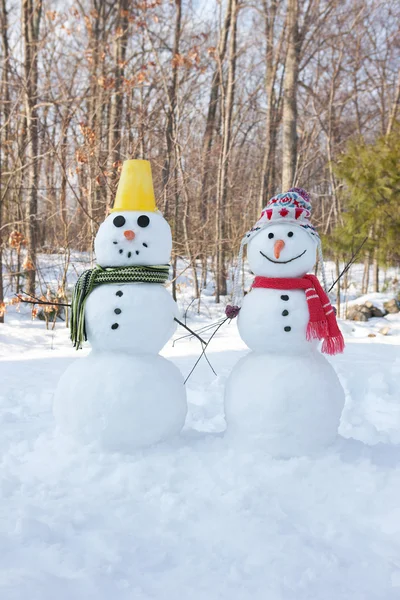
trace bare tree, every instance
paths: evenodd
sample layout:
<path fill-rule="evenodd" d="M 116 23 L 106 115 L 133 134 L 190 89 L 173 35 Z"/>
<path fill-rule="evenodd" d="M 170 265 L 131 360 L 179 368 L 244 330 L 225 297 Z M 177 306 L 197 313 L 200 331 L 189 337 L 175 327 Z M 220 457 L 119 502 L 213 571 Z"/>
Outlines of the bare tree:
<path fill-rule="evenodd" d="M 1 185 L 3 180 L 2 175 L 3 170 L 8 170 L 8 155 L 7 147 L 9 134 L 10 104 L 9 76 L 10 62 L 10 56 L 8 34 L 9 36 L 8 25 L 8 16 L 6 0 L 1 0 L 1 22 L 2 54 L 1 108 L 2 108 L 3 124 L 0 133 L 0 323 L 4 323 L 4 311 L 3 307 L 4 303 L 3 266 L 3 256 L 2 258 L 3 246 L 2 236 L 3 228 L 2 218 L 3 212 L 3 204 L 5 199 L 6 193 Z"/>
<path fill-rule="evenodd" d="M 219 166 L 215 221 L 216 219 L 216 272 L 215 276 L 216 284 L 216 302 L 219 303 L 221 295 L 226 295 L 227 290 L 226 286 L 227 279 L 226 275 L 225 256 L 225 227 L 226 205 L 228 194 L 228 177 L 232 151 L 231 141 L 232 139 L 232 118 L 235 93 L 236 75 L 237 47 L 237 24 L 239 5 L 238 0 L 231 0 L 231 13 L 229 37 L 229 51 L 227 80 L 223 95 L 221 98 L 221 110 L 223 127 L 222 130 L 222 143 Z"/>
<path fill-rule="evenodd" d="M 169 215 L 169 190 L 173 189 L 175 197 L 175 216 L 174 223 L 177 227 L 177 216 L 178 205 L 176 177 L 176 172 L 173 167 L 174 153 L 174 145 L 176 142 L 176 111 L 179 81 L 178 78 L 178 69 L 180 58 L 180 42 L 182 23 L 182 4 L 181 0 L 174 0 L 176 10 L 173 52 L 171 70 L 171 80 L 167 92 L 167 96 L 168 104 L 165 133 L 166 143 L 166 152 L 163 170 L 164 211 L 167 216 Z M 172 175 L 172 187 L 170 179 Z"/>
<path fill-rule="evenodd" d="M 279 2 L 276 0 L 263 0 L 263 7 L 265 26 L 266 52 L 265 59 L 266 67 L 265 84 L 265 88 L 268 105 L 266 110 L 265 129 L 265 143 L 259 199 L 259 211 L 261 211 L 267 199 L 275 193 L 276 181 L 276 162 L 277 148 L 276 150 L 279 117 L 281 98 L 281 87 L 279 86 L 277 91 L 278 68 L 280 65 L 280 58 L 282 46 L 285 34 L 285 27 L 282 27 L 280 35 L 278 40 L 276 40 L 276 24 Z"/>
<path fill-rule="evenodd" d="M 298 0 L 288 0 L 287 51 L 285 65 L 283 109 L 282 153 L 282 189 L 287 190 L 295 184 L 295 178 L 297 158 L 297 92 L 299 63 L 300 45 L 298 21 L 299 17 L 299 11 Z"/>
<path fill-rule="evenodd" d="M 210 48 L 210 55 L 215 58 L 216 63 L 211 81 L 211 87 L 205 127 L 202 144 L 202 166 L 201 191 L 203 211 L 202 215 L 205 220 L 207 219 L 207 208 L 210 196 L 209 181 L 211 178 L 210 167 L 211 153 L 216 127 L 217 110 L 222 82 L 222 66 L 224 62 L 226 54 L 228 37 L 230 29 L 232 10 L 232 1 L 228 0 L 226 7 L 226 12 L 217 48 Z"/>
<path fill-rule="evenodd" d="M 39 166 L 38 154 L 39 146 L 38 93 L 39 36 L 42 5 L 32 0 L 22 0 L 23 37 L 24 41 L 24 62 L 25 112 L 27 135 L 27 146 L 26 150 L 28 195 L 27 208 L 27 246 L 29 262 L 27 272 L 27 289 L 29 293 L 35 294 L 36 273 L 37 263 L 36 259 L 38 231 L 38 200 Z"/>
<path fill-rule="evenodd" d="M 109 121 L 108 128 L 109 134 L 108 163 L 108 172 L 112 172 L 118 167 L 118 163 L 121 159 L 122 125 L 123 116 L 124 84 L 124 76 L 125 70 L 129 23 L 128 19 L 129 13 L 129 0 L 118 0 L 116 7 L 115 34 L 114 32 L 113 54 L 114 68 L 112 85 L 113 89 L 111 94 L 109 110 Z M 112 206 L 115 190 L 115 186 L 109 184 L 107 188 L 107 208 Z"/>

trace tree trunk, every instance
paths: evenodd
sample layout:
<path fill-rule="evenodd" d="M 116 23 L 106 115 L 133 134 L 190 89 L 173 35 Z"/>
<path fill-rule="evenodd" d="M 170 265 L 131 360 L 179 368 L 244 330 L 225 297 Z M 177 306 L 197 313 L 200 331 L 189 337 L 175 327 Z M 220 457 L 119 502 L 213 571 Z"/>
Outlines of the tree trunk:
<path fill-rule="evenodd" d="M 369 285 L 370 263 L 370 253 L 368 252 L 365 258 L 364 263 L 364 268 L 362 284 L 362 294 L 366 294 L 368 293 Z"/>
<path fill-rule="evenodd" d="M 268 105 L 266 110 L 265 133 L 265 144 L 262 168 L 258 207 L 258 212 L 260 213 L 267 201 L 275 192 L 276 147 L 277 127 L 277 102 L 275 89 L 277 70 L 279 62 L 280 49 L 284 38 L 284 32 L 282 31 L 276 53 L 274 44 L 275 28 L 275 23 L 278 5 L 278 0 L 271 0 L 270 4 L 264 0 L 265 25 L 266 47 L 266 67 L 265 88 Z"/>
<path fill-rule="evenodd" d="M 386 132 L 386 136 L 389 136 L 391 133 L 396 120 L 398 109 L 400 102 L 400 70 L 399 68 L 397 84 L 395 94 L 389 117 L 388 124 Z"/>
<path fill-rule="evenodd" d="M 41 10 L 41 4 L 32 0 L 22 0 L 23 35 L 24 43 L 25 106 L 27 137 L 27 146 L 26 151 L 28 195 L 27 210 L 27 251 L 30 264 L 28 268 L 27 283 L 27 292 L 35 296 L 36 271 L 37 267 L 36 261 L 38 230 L 38 194 L 39 164 L 38 160 L 39 136 L 38 112 L 36 106 L 38 98 L 38 47 Z"/>
<path fill-rule="evenodd" d="M 374 292 L 379 292 L 379 270 L 378 253 L 378 249 L 376 249 L 374 253 L 373 264 L 373 274 Z"/>
<path fill-rule="evenodd" d="M 180 233 L 180 203 L 178 187 L 178 179 L 176 166 L 176 146 L 177 142 L 176 113 L 179 80 L 178 79 L 178 63 L 180 47 L 180 43 L 182 16 L 182 0 L 175 0 L 176 13 L 175 17 L 174 40 L 172 62 L 172 75 L 170 85 L 166 90 L 167 94 L 168 108 L 165 135 L 167 151 L 162 171 L 163 191 L 164 203 L 163 210 L 166 218 L 172 216 L 171 223 L 172 235 L 175 242 L 172 262 L 173 266 L 172 293 L 174 300 L 176 300 L 177 258 L 178 260 L 177 243 Z M 170 198 L 174 198 L 173 211 L 171 208 Z"/>
<path fill-rule="evenodd" d="M 197 272 L 196 257 L 192 250 L 190 237 L 189 234 L 189 216 L 190 200 L 184 173 L 182 156 L 181 156 L 179 144 L 175 144 L 176 158 L 176 162 L 178 166 L 181 178 L 184 201 L 183 208 L 183 215 L 180 220 L 182 227 L 182 232 L 186 255 L 192 269 L 194 288 L 194 294 L 195 298 L 200 298 L 200 292 L 199 281 Z"/>
<path fill-rule="evenodd" d="M 104 57 L 106 50 L 105 30 L 107 17 L 106 12 L 107 6 L 105 2 L 93 2 L 93 9 L 96 14 L 93 27 L 88 31 L 89 37 L 89 46 L 91 54 L 90 91 L 88 102 L 88 126 L 86 136 L 84 132 L 86 150 L 89 155 L 88 166 L 87 198 L 87 210 L 89 217 L 87 236 L 88 237 L 87 250 L 92 253 L 97 221 L 102 220 L 106 211 L 107 195 L 104 185 L 103 168 L 106 162 L 102 158 L 102 139 L 106 121 L 105 114 L 105 95 L 106 67 Z"/>
<path fill-rule="evenodd" d="M 2 127 L 0 133 L 0 323 L 4 323 L 4 311 L 2 307 L 4 300 L 3 269 L 3 254 L 2 224 L 3 214 L 3 206 L 5 203 L 5 192 L 3 192 L 3 170 L 8 171 L 8 156 L 7 145 L 9 134 L 10 102 L 9 75 L 9 63 L 10 57 L 8 35 L 8 16 L 6 0 L 1 0 L 1 33 L 3 54 L 2 59 L 2 82 L 1 89 Z"/>
<path fill-rule="evenodd" d="M 203 222 L 207 222 L 208 212 L 208 206 L 210 195 L 209 185 L 211 162 L 211 153 L 216 125 L 216 117 L 219 97 L 222 80 L 222 65 L 225 59 L 232 12 L 232 0 L 228 0 L 226 9 L 226 13 L 223 27 L 221 33 L 216 56 L 217 63 L 214 72 L 211 85 L 211 89 L 205 128 L 202 147 L 202 169 L 201 186 L 202 208 L 202 214 Z"/>
<path fill-rule="evenodd" d="M 146 158 L 146 126 L 145 117 L 147 109 L 144 97 L 144 87 L 141 85 L 139 88 L 139 121 L 138 125 L 139 143 L 139 158 L 144 159 Z M 143 64 L 145 61 L 145 38 L 142 32 L 141 41 L 141 53 Z"/>
<path fill-rule="evenodd" d="M 225 92 L 221 100 L 223 123 L 222 146 L 220 158 L 217 195 L 216 212 L 216 302 L 219 303 L 221 295 L 226 295 L 227 291 L 227 281 L 225 261 L 225 235 L 226 231 L 225 220 L 225 209 L 228 193 L 228 176 L 231 157 L 232 119 L 235 91 L 237 30 L 238 0 L 231 0 L 231 13 L 229 47 L 229 56 L 227 82 Z"/>
<path fill-rule="evenodd" d="M 172 63 L 172 74 L 171 83 L 168 92 L 168 100 L 169 104 L 167 116 L 166 129 L 165 133 L 166 137 L 166 156 L 163 167 L 162 174 L 164 198 L 164 205 L 163 210 L 166 218 L 168 218 L 170 209 L 169 195 L 171 174 L 174 152 L 174 146 L 176 142 L 176 109 L 178 89 L 178 64 L 180 44 L 182 13 L 182 0 L 175 0 L 176 11 L 174 41 Z M 178 196 L 175 194 L 175 202 L 178 202 Z M 175 207 L 173 212 L 176 213 Z M 177 169 L 175 164 L 174 169 Z"/>
<path fill-rule="evenodd" d="M 173 229 L 173 233 L 175 236 L 179 236 L 179 211 L 180 207 L 179 204 L 178 183 L 177 172 L 178 171 L 174 170 L 172 183 L 173 183 L 175 203 L 174 202 Z M 175 301 L 177 301 L 177 267 L 178 255 L 177 244 L 175 243 L 172 250 L 172 296 Z"/>
<path fill-rule="evenodd" d="M 282 162 L 282 190 L 286 191 L 295 184 L 296 180 L 297 146 L 297 101 L 299 58 L 298 0 L 288 0 L 288 30 L 287 53 L 285 64 L 284 87 L 283 112 Z"/>
<path fill-rule="evenodd" d="M 340 275 L 340 262 L 338 257 L 336 257 L 335 260 L 336 275 L 336 279 L 338 279 L 336 286 L 336 305 L 337 313 L 338 317 L 340 317 L 341 311 L 341 286 L 339 277 Z"/>
<path fill-rule="evenodd" d="M 116 168 L 115 163 L 121 159 L 121 146 L 122 134 L 121 130 L 124 100 L 123 93 L 123 83 L 124 75 L 129 23 L 128 19 L 129 11 L 129 0 L 118 0 L 116 8 L 117 13 L 116 18 L 114 38 L 114 86 L 110 101 L 109 116 L 108 171 L 113 172 Z M 115 194 L 115 185 L 107 185 L 107 210 L 112 206 Z"/>
<path fill-rule="evenodd" d="M 2 310 L 2 306 L 4 302 L 3 274 L 2 271 L 3 267 L 2 246 L 2 205 L 3 203 L 0 197 L 0 324 L 4 322 L 4 311 Z M 0 159 L 0 182 L 1 184 L 1 169 L 2 171 L 1 164 L 1 156 Z M 2 186 L 0 185 L 0 194 L 2 190 Z M 2 150 L 0 147 L 0 151 Z"/>

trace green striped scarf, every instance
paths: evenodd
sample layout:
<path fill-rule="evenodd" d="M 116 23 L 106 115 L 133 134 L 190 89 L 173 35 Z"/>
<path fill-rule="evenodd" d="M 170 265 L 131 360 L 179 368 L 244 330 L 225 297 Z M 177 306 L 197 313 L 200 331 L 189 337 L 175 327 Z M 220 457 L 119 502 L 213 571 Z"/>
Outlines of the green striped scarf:
<path fill-rule="evenodd" d="M 70 331 L 70 337 L 76 350 L 81 349 L 83 341 L 87 341 L 84 311 L 87 298 L 94 288 L 100 285 L 105 284 L 142 283 L 154 283 L 163 284 L 167 281 L 169 274 L 169 265 L 143 266 L 113 267 L 108 267 L 104 268 L 98 265 L 92 269 L 87 270 L 81 274 L 75 286 L 72 299 Z"/>

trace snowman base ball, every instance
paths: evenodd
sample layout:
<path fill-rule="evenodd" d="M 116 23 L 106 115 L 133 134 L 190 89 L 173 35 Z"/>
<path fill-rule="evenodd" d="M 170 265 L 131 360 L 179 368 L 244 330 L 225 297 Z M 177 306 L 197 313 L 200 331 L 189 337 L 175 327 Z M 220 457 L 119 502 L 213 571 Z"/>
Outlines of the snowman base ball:
<path fill-rule="evenodd" d="M 228 380 L 225 395 L 225 411 L 227 426 L 227 437 L 245 445 L 254 443 L 272 456 L 284 458 L 314 454 L 319 452 L 335 442 L 345 398 L 343 389 L 331 364 L 315 349 L 310 347 L 309 351 L 299 355 L 289 354 L 286 361 L 281 354 L 251 352 L 238 362 Z"/>
<path fill-rule="evenodd" d="M 103 450 L 130 453 L 139 448 L 149 446 L 179 433 L 185 422 L 187 407 L 183 378 L 177 367 L 159 355 L 130 355 L 114 353 L 91 353 L 87 358 L 74 361 L 61 377 L 55 395 L 53 410 L 57 426 L 64 433 L 85 444 L 90 443 L 98 444 Z"/>

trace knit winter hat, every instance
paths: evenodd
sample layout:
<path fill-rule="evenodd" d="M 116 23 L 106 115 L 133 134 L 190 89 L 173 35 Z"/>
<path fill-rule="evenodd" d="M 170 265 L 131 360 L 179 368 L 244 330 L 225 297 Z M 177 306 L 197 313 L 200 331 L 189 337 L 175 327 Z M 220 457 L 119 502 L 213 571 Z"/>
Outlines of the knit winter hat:
<path fill-rule="evenodd" d="M 319 238 L 317 231 L 311 224 L 309 220 L 311 215 L 311 204 L 309 194 L 304 190 L 300 188 L 291 188 L 288 192 L 277 195 L 271 198 L 263 210 L 259 219 L 253 228 L 248 232 L 247 237 L 252 237 L 252 232 L 261 230 L 270 224 L 276 224 L 279 220 L 283 223 L 288 223 L 302 227 L 310 234 Z"/>
<path fill-rule="evenodd" d="M 327 282 L 325 272 L 320 238 L 317 231 L 309 220 L 311 216 L 311 203 L 309 194 L 303 189 L 295 187 L 284 193 L 278 194 L 271 198 L 261 213 L 260 217 L 254 226 L 246 233 L 241 242 L 234 278 L 232 301 L 233 306 L 228 305 L 226 311 L 227 317 L 232 318 L 238 314 L 239 308 L 236 304 L 239 292 L 239 283 L 240 273 L 242 269 L 244 248 L 258 233 L 269 226 L 281 223 L 286 223 L 303 228 L 310 235 L 316 240 L 317 244 L 322 277 L 325 291 L 327 291 Z"/>

